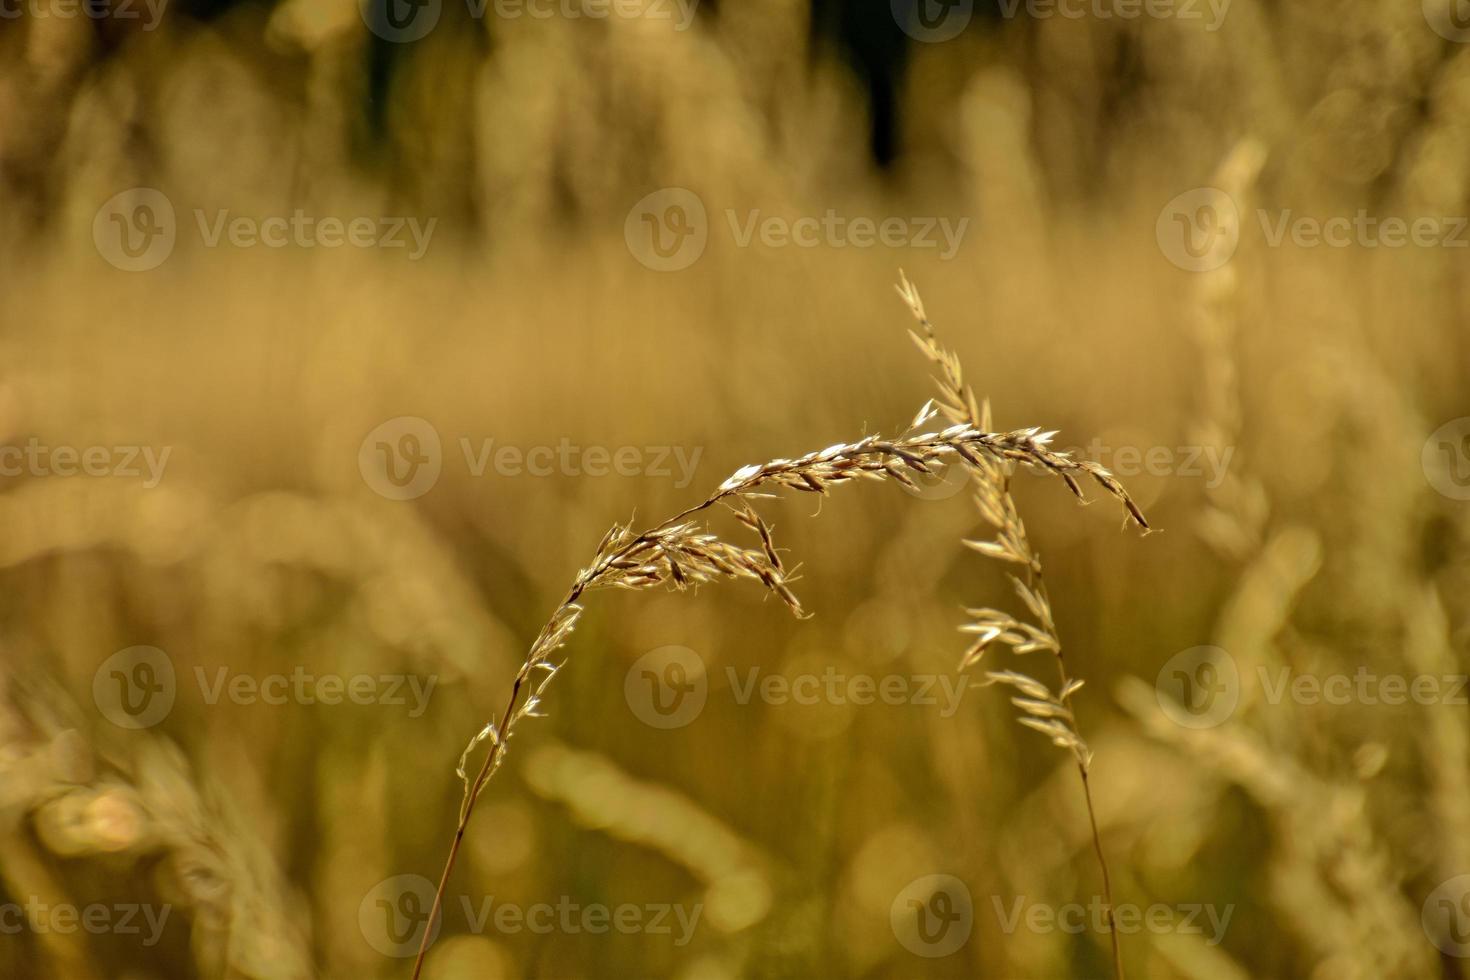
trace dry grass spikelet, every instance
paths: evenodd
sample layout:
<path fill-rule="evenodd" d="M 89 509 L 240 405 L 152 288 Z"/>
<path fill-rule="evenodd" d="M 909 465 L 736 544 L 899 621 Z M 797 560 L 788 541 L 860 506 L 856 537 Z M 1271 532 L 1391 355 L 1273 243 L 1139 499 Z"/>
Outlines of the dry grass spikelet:
<path fill-rule="evenodd" d="M 916 290 L 905 277 L 897 288 L 925 332 L 913 334 L 921 349 L 938 365 L 941 397 L 922 406 L 902 435 L 888 438 L 874 435 L 793 457 L 740 467 L 701 502 L 639 533 L 623 522 L 612 526 L 538 635 L 516 675 L 505 709 L 476 733 L 461 754 L 456 771 L 464 788 L 456 834 L 447 858 L 413 974 L 417 979 L 449 877 L 476 801 L 503 761 L 509 740 L 522 719 L 540 716 L 544 693 L 562 665 L 554 656 L 567 643 L 581 615 L 583 595 L 600 588 L 686 590 L 707 582 L 744 580 L 760 584 L 799 617 L 808 615 L 790 585 L 795 580 L 775 544 L 772 526 L 755 505 L 784 491 L 821 495 L 858 480 L 892 481 L 912 488 L 916 476 L 930 476 L 954 464 L 968 467 L 981 511 L 998 532 L 995 542 L 966 542 L 984 554 L 1024 566 L 1027 578 L 1014 580 L 1019 594 L 1037 620 L 1034 626 L 989 609 L 973 610 L 974 621 L 964 628 L 977 636 L 962 665 L 971 666 L 989 645 L 1000 642 L 1019 654 L 1046 649 L 1054 654 L 1062 677 L 1056 693 L 1037 680 L 1013 671 L 990 672 L 988 681 L 1013 686 L 1023 722 L 1074 753 L 1085 789 L 1091 754 L 1077 731 L 1069 699 L 1082 684 L 1066 675 L 1037 555 L 1032 549 L 1008 486 L 1013 471 L 1020 464 L 1059 477 L 1076 496 L 1083 498 L 1082 481 L 1089 478 L 1121 503 L 1129 519 L 1147 531 L 1147 521 L 1119 482 L 1104 467 L 1049 448 L 1055 433 L 1033 428 L 992 432 L 988 405 L 982 409 L 963 379 L 958 358 L 938 346 Z M 719 504 L 755 539 L 745 546 L 728 541 L 702 518 Z M 470 758 L 488 742 L 478 773 L 470 776 Z M 1093 838 L 1101 861 L 1102 853 L 1093 819 Z M 1104 889 L 1112 906 L 1104 863 Z M 948 425 L 934 427 L 941 413 Z"/>

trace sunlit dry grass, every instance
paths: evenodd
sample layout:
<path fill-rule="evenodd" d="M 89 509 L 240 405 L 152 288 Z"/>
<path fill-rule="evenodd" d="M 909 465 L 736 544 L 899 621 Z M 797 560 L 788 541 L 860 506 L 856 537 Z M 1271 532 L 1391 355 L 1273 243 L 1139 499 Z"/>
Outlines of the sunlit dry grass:
<path fill-rule="evenodd" d="M 1101 502 L 1078 511 L 1065 489 L 1020 473 L 1011 486 L 1085 692 L 1074 700 L 1117 902 L 1232 905 L 1222 943 L 1178 930 L 1121 937 L 1131 976 L 1463 977 L 1419 923 L 1426 897 L 1466 867 L 1465 707 L 1273 701 L 1276 672 L 1464 674 L 1467 504 L 1434 492 L 1420 460 L 1429 433 L 1468 412 L 1463 250 L 1269 247 L 1254 213 L 1466 214 L 1470 50 L 1428 31 L 1419 7 L 1236 4 L 1218 33 L 1171 21 L 988 22 L 946 45 L 912 45 L 901 100 L 902 154 L 881 174 L 868 161 L 860 85 L 797 4 L 729 5 L 674 37 L 645 23 L 536 21 L 440 29 L 374 82 L 374 50 L 350 11 L 298 1 L 100 42 L 82 21 L 26 21 L 0 34 L 0 167 L 7 191 L 0 240 L 10 272 L 0 344 L 0 434 L 8 444 L 171 446 L 165 479 L 5 477 L 1 501 L 0 898 L 171 904 L 174 920 L 149 949 L 123 936 L 6 936 L 0 973 L 21 976 L 405 976 L 408 960 L 385 957 L 363 938 L 358 906 L 384 878 L 438 871 L 461 795 L 453 764 L 466 737 L 499 711 L 528 644 L 610 523 L 678 513 L 742 464 L 890 430 L 927 386 L 887 284 L 905 266 L 1005 430 L 1059 427 L 1054 447 L 1229 448 L 1219 483 L 1177 473 L 1120 475 L 1160 533 L 1135 542 Z M 510 902 L 703 903 L 706 915 L 685 947 L 662 935 L 480 933 L 454 903 L 426 976 L 1092 976 L 1108 971 L 1108 935 L 1002 929 L 1015 898 L 1057 906 L 1098 892 L 1091 835 L 1072 760 L 1021 729 L 997 691 L 966 693 L 953 715 L 912 705 L 738 704 L 720 678 L 839 669 L 873 676 L 953 673 L 958 610 L 1013 594 L 1002 572 L 953 545 L 991 533 L 967 497 L 876 486 L 774 519 L 780 544 L 805 562 L 800 623 L 751 588 L 618 597 L 589 608 L 545 722 L 524 731 L 468 837 L 451 895 Z M 384 251 L 204 248 L 192 209 L 244 214 L 409 215 L 439 220 L 423 260 Z M 953 261 L 920 249 L 737 247 L 723 212 L 971 218 Z M 429 708 L 205 703 L 192 669 L 287 673 L 300 664 L 320 673 L 434 676 Z M 690 484 L 671 476 L 473 476 L 458 440 L 514 445 L 699 448 Z M 180 243 L 159 269 L 128 275 L 102 261 L 90 235 L 101 202 L 138 184 L 163 190 L 180 214 Z M 115 651 L 142 643 L 168 651 L 182 679 L 174 711 L 147 733 L 118 730 L 94 710 L 93 673 Z M 711 214 L 706 253 L 686 271 L 655 274 L 630 256 L 622 226 L 633 202 L 667 185 L 696 189 Z M 1223 270 L 1193 275 L 1171 265 L 1154 238 L 1160 208 L 1204 184 L 1226 189 L 1242 207 L 1241 246 Z M 695 650 L 709 666 L 713 694 L 698 722 L 671 732 L 638 723 L 621 690 L 629 666 L 669 643 Z M 953 956 L 921 960 L 894 939 L 889 907 L 911 880 L 941 872 L 963 878 L 975 900 L 975 935 Z M 444 440 L 444 473 L 414 502 L 385 501 L 358 470 L 363 435 L 404 414 L 429 419 Z M 1241 675 L 1240 705 L 1221 726 L 1190 731 L 1165 715 L 1154 682 L 1175 653 L 1209 643 L 1229 651 Z"/>

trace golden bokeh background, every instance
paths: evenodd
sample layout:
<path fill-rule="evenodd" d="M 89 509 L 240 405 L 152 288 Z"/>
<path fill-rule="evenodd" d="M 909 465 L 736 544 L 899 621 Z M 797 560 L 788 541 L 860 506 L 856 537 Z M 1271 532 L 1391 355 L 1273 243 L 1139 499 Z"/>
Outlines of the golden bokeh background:
<path fill-rule="evenodd" d="M 1163 534 L 1125 532 L 1111 501 L 1080 507 L 1055 480 L 1021 474 L 1015 492 L 1044 563 L 1094 762 L 1092 783 L 1117 903 L 1158 916 L 1120 938 L 1130 977 L 1206 979 L 1470 977 L 1470 719 L 1463 698 L 1470 588 L 1470 231 L 1470 38 L 1450 3 L 1176 3 L 1139 17 L 1126 2 L 943 7 L 969 24 L 941 41 L 896 6 L 756 0 L 618 5 L 428 5 L 439 19 L 421 40 L 398 43 L 350 0 L 189 3 L 68 17 L 64 0 L 29 0 L 0 30 L 0 243 L 6 270 L 0 377 L 0 546 L 0 975 L 31 978 L 406 978 L 424 882 L 438 879 L 461 799 L 455 764 L 466 740 L 499 709 L 529 643 L 614 520 L 651 524 L 699 500 L 740 466 L 901 428 L 933 390 L 890 285 L 904 267 L 1004 429 L 1038 426 L 1115 470 Z M 1018 725 L 1006 690 L 957 673 L 964 606 L 1018 606 L 1002 571 L 960 543 L 983 530 L 965 493 L 867 484 L 767 503 L 812 619 L 798 620 L 751 585 L 593 595 L 539 720 L 524 723 L 474 816 L 424 976 L 450 978 L 1104 977 L 1111 968 L 1084 801 L 1067 755 Z M 646 723 L 639 679 L 671 649 L 703 671 L 703 710 L 674 728 Z M 114 680 L 159 680 L 157 653 L 110 657 L 152 647 L 173 671 L 170 707 L 138 728 L 120 725 Z M 781 696 L 781 682 L 830 675 L 906 685 L 902 704 Z M 306 675 L 372 684 L 367 703 L 260 697 L 266 678 Z M 379 445 L 430 452 L 439 475 L 408 500 L 380 466 Z M 912 895 L 970 930 L 952 951 L 904 931 Z M 398 235 L 405 248 L 310 244 L 324 217 Z M 234 241 L 300 212 L 317 230 L 280 248 Z M 1364 214 L 1338 245 L 1274 231 Z M 1434 243 L 1383 244 L 1386 218 L 1428 221 Z M 102 448 L 99 473 L 67 475 L 55 448 Z M 642 229 L 704 244 L 669 268 Z M 854 218 L 930 240 L 854 244 Z M 631 909 L 632 928 L 585 929 L 583 911 Z M 921 879 L 957 878 L 969 903 L 937 904 Z M 571 907 L 546 930 L 493 916 Z M 1389 677 L 1440 693 L 1386 703 Z M 786 244 L 779 231 L 805 216 L 816 237 Z M 96 906 L 96 929 L 64 925 Z"/>

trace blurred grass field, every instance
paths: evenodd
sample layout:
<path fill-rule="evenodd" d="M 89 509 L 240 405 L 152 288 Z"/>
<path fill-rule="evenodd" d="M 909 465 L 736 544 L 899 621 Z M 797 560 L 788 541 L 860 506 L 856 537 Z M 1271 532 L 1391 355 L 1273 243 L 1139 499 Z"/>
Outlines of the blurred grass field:
<path fill-rule="evenodd" d="M 688 31 L 654 17 L 471 18 L 454 5 L 413 45 L 375 39 L 349 2 L 288 1 L 166 9 L 156 26 L 31 14 L 0 29 L 0 245 L 8 272 L 0 346 L 0 445 L 137 450 L 137 476 L 20 464 L 0 479 L 0 975 L 26 978 L 407 977 L 425 880 L 438 876 L 460 801 L 457 754 L 497 709 L 534 635 L 614 520 L 651 524 L 699 500 L 740 466 L 900 428 L 933 391 L 891 284 L 903 266 L 1004 429 L 1039 426 L 1115 469 L 1163 534 L 1125 534 L 1109 502 L 1080 507 L 1055 481 L 1021 475 L 1015 492 L 1046 569 L 1094 761 L 1092 785 L 1119 906 L 1163 911 L 1121 938 L 1130 977 L 1210 979 L 1470 977 L 1470 721 L 1462 695 L 1470 573 L 1470 335 L 1464 240 L 1427 246 L 1271 244 L 1276 221 L 1370 214 L 1449 229 L 1470 207 L 1470 47 L 1437 33 L 1437 5 L 1235 1 L 1215 31 L 1184 18 L 990 17 L 940 44 L 905 39 L 888 13 L 764 0 L 703 6 Z M 474 817 L 426 977 L 1103 977 L 1111 968 L 1083 802 L 1066 756 L 1016 724 L 1006 693 L 957 676 L 964 606 L 1015 604 L 1003 573 L 960 544 L 979 524 L 967 497 L 938 484 L 917 495 L 883 484 L 770 503 L 811 619 L 797 621 L 756 587 L 592 596 L 540 720 L 523 726 Z M 300 211 L 316 218 L 435 221 L 421 258 L 401 248 L 208 245 L 219 212 L 256 221 Z M 740 244 L 752 213 L 786 223 L 830 212 L 847 218 L 969 221 L 953 257 L 914 245 Z M 133 187 L 156 190 L 171 205 L 176 241 L 156 267 L 129 273 L 97 231 L 99 208 Z M 635 234 L 640 200 L 681 187 L 703 204 L 704 251 L 685 268 L 657 272 Z M 1213 187 L 1240 212 L 1229 261 L 1190 272 L 1166 233 L 1171 201 Z M 139 728 L 119 726 L 108 659 L 138 646 L 162 651 L 174 672 L 171 708 Z M 705 706 L 685 724 L 660 729 L 639 706 L 640 669 L 689 650 L 706 672 Z M 898 926 L 910 885 L 935 874 L 963 883 L 965 941 L 941 954 Z M 929 687 L 937 703 L 873 703 L 743 692 L 748 680 L 829 674 Z M 393 500 L 369 434 L 401 450 L 404 416 L 426 422 L 440 442 L 437 479 L 414 499 Z M 868 39 L 879 35 L 895 84 L 892 159 L 877 160 Z M 310 701 L 288 683 L 297 674 L 374 680 L 367 703 Z M 1436 689 L 1393 704 L 1383 677 Z M 54 917 L 99 906 L 95 929 Z M 283 704 L 266 703 L 261 682 L 280 675 Z M 168 461 L 150 486 L 144 448 Z"/>

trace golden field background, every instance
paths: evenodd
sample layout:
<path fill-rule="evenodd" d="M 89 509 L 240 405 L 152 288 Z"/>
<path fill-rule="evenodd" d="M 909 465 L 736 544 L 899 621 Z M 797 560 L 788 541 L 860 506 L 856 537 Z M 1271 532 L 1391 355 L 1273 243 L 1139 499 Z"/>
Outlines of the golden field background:
<path fill-rule="evenodd" d="M 1470 210 L 1470 47 L 1431 30 L 1444 8 L 1392 3 L 1233 3 L 1216 31 L 1179 18 L 982 17 L 952 41 L 905 44 L 884 7 L 862 13 L 769 0 L 703 7 L 689 31 L 652 17 L 467 18 L 454 4 L 416 45 L 375 41 L 350 3 L 288 0 L 209 11 L 170 7 L 155 27 L 30 15 L 0 28 L 0 240 L 8 275 L 0 353 L 0 437 L 9 445 L 170 448 L 162 480 L 20 472 L 0 487 L 0 909 L 139 905 L 171 911 L 156 943 L 118 928 L 60 931 L 0 914 L 0 976 L 33 977 L 407 977 L 411 960 L 381 950 L 377 900 L 408 874 L 437 879 L 459 806 L 458 752 L 500 705 L 528 644 L 614 520 L 650 524 L 699 500 L 740 466 L 902 427 L 933 389 L 890 284 L 905 267 L 1002 428 L 1060 429 L 1057 446 L 1231 452 L 1221 476 L 1119 473 L 1162 534 L 1125 533 L 1110 502 L 1080 508 L 1054 480 L 1020 476 L 1016 494 L 1043 559 L 1072 671 L 1117 902 L 1166 909 L 1165 925 L 1121 937 L 1130 977 L 1466 977 L 1470 851 L 1470 719 L 1463 704 L 1306 703 L 1273 696 L 1262 676 L 1456 678 L 1466 673 L 1470 442 L 1452 425 L 1469 413 L 1466 249 L 1271 245 L 1255 213 L 1453 218 Z M 1017 725 L 1003 688 L 968 688 L 953 714 L 925 705 L 738 702 L 726 672 L 955 678 L 964 606 L 1016 604 L 1002 572 L 960 544 L 980 525 L 965 496 L 868 484 L 768 506 L 814 619 L 797 621 L 751 586 L 593 596 L 539 721 L 525 723 L 474 817 L 426 977 L 1106 977 L 1107 935 L 1004 924 L 1013 903 L 1055 911 L 1100 894 L 1082 799 L 1068 756 Z M 435 218 L 428 250 L 204 247 L 191 212 L 286 215 Z M 920 248 L 738 245 L 724 214 L 970 219 L 953 259 Z M 209 702 L 193 678 L 206 675 L 400 675 L 435 684 L 422 714 L 394 705 Z M 681 447 L 694 475 L 474 475 L 458 441 L 517 446 Z M 464 912 L 495 903 L 699 908 L 694 934 L 479 928 Z M 147 272 L 116 269 L 92 234 L 99 207 L 137 186 L 162 192 L 178 214 L 174 251 Z M 677 186 L 708 209 L 706 250 L 679 272 L 647 269 L 624 233 L 630 210 L 649 194 Z M 97 676 L 115 652 L 143 644 L 166 652 L 178 675 L 173 709 L 149 728 L 122 729 L 99 707 Z M 1240 208 L 1239 248 L 1217 269 L 1192 273 L 1173 264 L 1159 216 L 1180 193 L 1218 187 Z M 442 439 L 442 475 L 416 500 L 385 499 L 359 457 L 365 436 L 404 415 L 426 420 Z M 670 645 L 692 649 L 710 670 L 707 706 L 683 728 L 643 724 L 626 690 L 640 659 Z M 973 902 L 969 940 L 945 956 L 914 953 L 891 920 L 909 883 L 936 873 L 959 878 Z M 1167 712 L 1172 657 L 1209 644 L 1237 670 L 1235 711 L 1194 728 Z M 898 52 L 896 156 L 874 164 L 864 88 L 840 37 L 877 31 Z M 1220 942 L 1182 921 L 1195 905 L 1230 914 Z"/>

